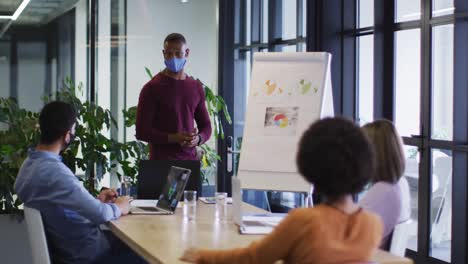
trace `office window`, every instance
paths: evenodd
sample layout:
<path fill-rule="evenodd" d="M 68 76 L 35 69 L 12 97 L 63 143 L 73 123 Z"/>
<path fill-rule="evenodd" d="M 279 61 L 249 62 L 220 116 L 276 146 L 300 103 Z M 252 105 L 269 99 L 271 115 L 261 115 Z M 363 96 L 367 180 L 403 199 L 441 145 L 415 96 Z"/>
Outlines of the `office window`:
<path fill-rule="evenodd" d="M 241 35 L 244 31 L 244 29 L 241 29 L 242 24 L 241 21 L 241 14 L 243 14 L 242 8 L 241 1 L 234 1 L 234 43 L 236 44 L 240 44 L 241 40 Z"/>
<path fill-rule="evenodd" d="M 345 12 L 343 17 L 344 25 L 342 38 L 346 59 L 355 57 L 355 68 L 345 68 L 342 78 L 350 79 L 350 72 L 355 70 L 356 90 L 355 116 L 362 125 L 374 118 L 392 119 L 405 143 L 406 167 L 404 175 L 409 184 L 411 204 L 411 222 L 407 255 L 421 263 L 439 260 L 446 262 L 453 261 L 453 255 L 457 254 L 452 247 L 452 233 L 448 230 L 452 224 L 465 225 L 460 220 L 452 219 L 451 183 L 457 180 L 452 178 L 456 155 L 465 157 L 465 151 L 459 153 L 454 138 L 457 134 L 454 118 L 458 114 L 454 108 L 457 90 L 454 85 L 455 67 L 465 67 L 454 64 L 456 51 L 454 47 L 455 43 L 454 27 L 455 19 L 453 15 L 467 17 L 466 13 L 456 13 L 455 6 L 456 0 L 396 0 L 392 2 L 382 1 L 357 0 L 355 24 L 350 21 L 349 14 Z M 393 19 L 393 26 L 381 29 L 389 22 L 384 19 Z M 375 22 L 379 24 L 379 32 L 374 27 L 374 21 L 369 18 L 376 15 Z M 374 76 L 382 76 L 387 81 L 374 80 Z M 464 84 L 457 89 L 465 90 Z M 354 36 L 355 42 L 347 40 Z M 354 49 L 356 54 L 347 54 Z M 458 136 L 467 132 L 458 131 Z M 383 103 L 375 105 L 374 100 Z M 351 108 L 346 108 L 348 116 Z M 419 206 L 426 203 L 430 206 Z M 460 178 L 462 173 L 458 172 Z"/>
<path fill-rule="evenodd" d="M 420 131 L 420 75 L 420 29 L 414 29 L 410 30 L 398 31 L 395 34 L 395 123 L 398 130 L 402 136 L 420 135 Z"/>
<path fill-rule="evenodd" d="M 374 25 L 374 0 L 358 0 L 358 28 L 360 28 L 369 27 Z"/>
<path fill-rule="evenodd" d="M 252 11 L 252 0 L 246 0 L 245 9 L 246 7 L 245 15 L 246 13 L 245 20 L 246 18 L 245 25 L 245 44 L 250 46 L 252 34 Z"/>
<path fill-rule="evenodd" d="M 282 49 L 283 52 L 295 52 L 297 51 L 297 47 L 294 45 L 290 45 L 286 46 L 283 46 Z"/>
<path fill-rule="evenodd" d="M 432 121 L 432 139 L 448 140 L 452 140 L 453 134 L 453 51 L 453 25 L 445 25 L 434 27 L 432 30 L 433 39 L 432 40 Z"/>
<path fill-rule="evenodd" d="M 403 175 L 405 178 L 407 180 L 410 192 L 410 213 L 411 225 L 408 230 L 409 234 L 408 233 L 409 238 L 407 248 L 412 250 L 417 251 L 418 235 L 418 220 L 419 184 L 419 161 L 420 153 L 416 147 L 410 146 L 404 146 L 405 160 L 405 171 Z"/>
<path fill-rule="evenodd" d="M 300 3 L 301 3 L 302 17 L 302 29 L 301 36 L 303 36 L 303 37 L 307 36 L 307 7 L 306 0 L 301 0 Z"/>
<path fill-rule="evenodd" d="M 306 51 L 306 40 L 303 38 L 306 34 L 306 0 L 284 0 L 280 1 L 258 0 L 235 0 L 232 4 L 236 7 L 234 11 L 236 16 L 234 19 L 235 36 L 240 36 L 240 41 L 235 41 L 233 54 L 234 60 L 234 81 L 232 90 L 226 92 L 228 95 L 233 97 L 234 104 L 233 119 L 233 127 L 232 131 L 226 131 L 227 136 L 232 136 L 235 143 L 235 150 L 240 151 L 245 120 L 245 111 L 248 98 L 250 82 L 250 76 L 253 57 L 255 52 L 289 52 Z M 244 199 L 249 202 L 265 209 L 269 208 L 266 202 L 267 196 L 272 204 L 283 205 L 287 207 L 293 207 L 292 201 L 296 202 L 299 200 L 297 194 L 285 194 L 279 193 L 267 195 L 263 192 L 248 191 L 250 192 L 245 192 Z M 227 177 L 231 172 L 220 171 L 221 177 Z M 260 28 L 260 42 L 253 40 L 258 38 L 256 29 Z M 270 16 L 271 11 L 275 9 L 278 13 L 274 16 Z M 247 41 L 241 41 L 244 35 Z M 240 11 L 236 11 L 239 5 Z M 233 166 L 237 168 L 237 163 Z"/>
<path fill-rule="evenodd" d="M 245 69 L 245 75 L 244 86 L 246 87 L 246 91 L 244 100 L 246 101 L 250 91 L 250 83 L 251 75 L 252 63 L 253 55 L 251 51 L 247 51 L 246 53 L 245 51 L 245 64 L 246 62 Z"/>
<path fill-rule="evenodd" d="M 75 62 L 74 81 L 76 85 L 82 84 L 84 89 L 82 94 L 78 93 L 77 96 L 82 100 L 87 100 L 89 97 L 88 70 L 88 48 L 87 44 L 88 42 L 87 27 L 88 19 L 87 15 L 88 15 L 87 0 L 80 0 L 75 6 L 75 40 L 74 44 Z"/>
<path fill-rule="evenodd" d="M 438 149 L 434 149 L 432 152 L 432 186 L 430 212 L 431 227 L 430 234 L 430 252 L 431 256 L 444 261 L 449 262 L 451 261 L 450 250 L 451 252 L 452 222 L 452 152 L 450 151 Z"/>
<path fill-rule="evenodd" d="M 298 51 L 302 52 L 306 52 L 307 50 L 307 46 L 305 42 L 303 43 L 298 44 Z"/>
<path fill-rule="evenodd" d="M 10 96 L 10 60 L 11 56 L 10 52 L 11 48 L 11 44 L 8 42 L 0 42 L 0 79 L 2 80 L 0 83 L 0 97 L 4 97 L 5 98 Z"/>
<path fill-rule="evenodd" d="M 268 7 L 269 1 L 267 0 L 262 0 L 261 13 L 262 20 L 261 21 L 262 40 L 260 41 L 263 43 L 268 43 L 268 20 L 269 16 L 268 11 L 269 10 Z"/>
<path fill-rule="evenodd" d="M 282 3 L 282 38 L 283 40 L 296 38 L 297 34 L 297 1 L 295 0 L 283 0 Z"/>
<path fill-rule="evenodd" d="M 452 0 L 432 0 L 432 16 L 435 17 L 440 16 L 453 14 L 454 12 L 454 1 Z"/>
<path fill-rule="evenodd" d="M 365 35 L 357 38 L 357 83 L 358 97 L 357 95 L 358 120 L 361 125 L 363 125 L 369 122 L 373 121 L 373 109 L 374 107 L 373 102 L 374 102 L 373 98 L 374 94 L 373 90 L 374 84 L 373 86 L 374 74 L 373 67 L 374 61 L 373 63 L 374 56 L 373 51 L 373 35 Z"/>
<path fill-rule="evenodd" d="M 374 69 L 374 35 L 367 33 L 361 33 L 366 28 L 374 26 L 374 0 L 358 0 L 356 3 L 356 8 L 357 12 L 356 17 L 356 51 L 355 49 L 356 57 L 356 85 L 356 94 L 355 109 L 357 122 L 358 121 L 361 125 L 373 121 L 374 109 L 374 87 L 373 81 Z"/>
<path fill-rule="evenodd" d="M 414 20 L 419 20 L 421 17 L 421 0 L 395 0 L 395 21 L 398 22 L 402 22 Z"/>
<path fill-rule="evenodd" d="M 39 112 L 43 104 L 41 97 L 45 95 L 46 87 L 46 51 L 47 47 L 45 42 L 35 41 L 34 42 L 28 41 L 19 42 L 17 48 L 18 63 L 17 97 L 19 106 L 30 111 Z M 56 80 L 60 82 L 64 80 Z"/>

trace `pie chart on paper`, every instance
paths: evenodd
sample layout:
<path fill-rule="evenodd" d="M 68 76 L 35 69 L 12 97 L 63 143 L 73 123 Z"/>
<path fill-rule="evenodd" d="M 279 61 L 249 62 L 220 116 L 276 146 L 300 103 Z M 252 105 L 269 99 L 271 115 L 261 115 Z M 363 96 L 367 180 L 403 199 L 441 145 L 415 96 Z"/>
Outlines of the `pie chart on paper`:
<path fill-rule="evenodd" d="M 279 114 L 274 117 L 274 119 L 275 125 L 281 128 L 284 128 L 288 126 L 289 122 L 289 121 L 286 115 L 282 114 Z"/>

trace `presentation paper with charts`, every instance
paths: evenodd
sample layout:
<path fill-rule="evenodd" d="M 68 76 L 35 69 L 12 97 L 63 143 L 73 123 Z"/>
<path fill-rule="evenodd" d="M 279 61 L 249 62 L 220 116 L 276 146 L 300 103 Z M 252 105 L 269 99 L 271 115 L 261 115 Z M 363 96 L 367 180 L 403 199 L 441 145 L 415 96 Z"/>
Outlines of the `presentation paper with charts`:
<path fill-rule="evenodd" d="M 242 182 L 242 188 L 297 191 L 308 190 L 309 187 L 298 174 L 295 161 L 298 143 L 303 132 L 315 121 L 321 118 L 333 115 L 333 105 L 330 74 L 330 68 L 331 54 L 322 52 L 312 52 L 310 53 L 255 53 L 254 57 L 246 115 L 246 120 L 238 174 Z"/>

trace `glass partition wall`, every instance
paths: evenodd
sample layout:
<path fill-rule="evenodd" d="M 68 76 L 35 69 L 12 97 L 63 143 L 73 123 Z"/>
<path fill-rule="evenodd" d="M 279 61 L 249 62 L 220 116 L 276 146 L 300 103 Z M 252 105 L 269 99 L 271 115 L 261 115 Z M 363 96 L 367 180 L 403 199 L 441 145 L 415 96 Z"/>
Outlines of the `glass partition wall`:
<path fill-rule="evenodd" d="M 147 68 L 154 74 L 165 68 L 162 53 L 164 37 L 173 32 L 183 33 L 187 39 L 191 53 L 186 69 L 188 74 L 199 79 L 216 93 L 217 89 L 218 27 L 218 0 L 188 1 L 140 0 L 136 1 L 118 0 L 29 0 L 4 0 L 0 4 L 0 97 L 13 97 L 21 107 L 37 112 L 43 107 L 43 95 L 52 95 L 64 87 L 65 80 L 69 79 L 77 86 L 82 84 L 83 92 L 77 92 L 78 98 L 91 101 L 110 111 L 117 122 L 117 126 L 112 126 L 110 130 L 102 130 L 103 135 L 122 142 L 135 140 L 135 127 L 125 127 L 122 110 L 131 108 L 137 105 L 140 91 L 144 84 L 150 80 L 145 68 Z M 119 187 L 118 176 L 106 174 L 98 186 Z M 209 190 L 214 190 L 216 183 L 216 169 L 208 174 L 207 185 Z M 23 2 L 27 4 L 16 20 L 11 19 L 11 15 Z M 215 148 L 216 141 L 212 140 L 208 143 Z M 85 173 L 78 170 L 78 174 Z"/>

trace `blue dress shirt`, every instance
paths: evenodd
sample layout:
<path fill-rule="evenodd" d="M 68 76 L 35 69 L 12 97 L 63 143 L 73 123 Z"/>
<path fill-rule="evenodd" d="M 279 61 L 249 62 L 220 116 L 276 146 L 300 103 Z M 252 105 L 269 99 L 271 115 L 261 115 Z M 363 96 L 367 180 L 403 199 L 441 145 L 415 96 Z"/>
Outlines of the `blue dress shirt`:
<path fill-rule="evenodd" d="M 72 172 L 62 161 L 60 156 L 50 152 L 30 150 L 20 170 L 15 183 L 15 189 L 20 199 L 26 206 L 34 208 L 41 212 L 45 228 L 51 255 L 54 262 L 67 263 L 92 263 L 110 251 L 110 245 L 99 225 L 120 217 L 121 213 L 117 205 L 103 203 L 90 194 Z"/>

